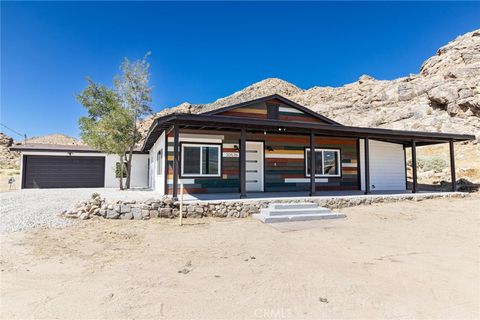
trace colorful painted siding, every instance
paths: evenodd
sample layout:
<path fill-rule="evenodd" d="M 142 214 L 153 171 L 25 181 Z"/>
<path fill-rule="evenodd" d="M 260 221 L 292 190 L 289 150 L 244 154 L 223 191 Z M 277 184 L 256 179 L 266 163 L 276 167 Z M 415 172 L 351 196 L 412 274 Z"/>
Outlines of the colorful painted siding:
<path fill-rule="evenodd" d="M 308 191 L 310 178 L 305 176 L 305 163 L 304 158 L 305 148 L 309 148 L 309 137 L 296 135 L 268 134 L 247 134 L 247 140 L 258 141 L 264 141 L 265 146 L 264 181 L 264 192 L 275 192 Z M 235 147 L 239 145 L 240 133 L 230 132 L 208 131 L 182 130 L 180 136 L 180 140 L 185 142 L 196 133 L 203 137 L 211 135 L 222 141 L 222 176 L 213 178 L 180 178 L 184 183 L 185 193 L 234 193 L 239 192 L 239 154 Z M 317 191 L 332 190 L 359 190 L 358 151 L 357 139 L 324 137 L 316 137 L 316 148 L 341 149 L 341 177 L 318 177 L 316 187 Z M 173 136 L 169 134 L 168 153 L 168 191 L 172 193 L 173 167 Z"/>
<path fill-rule="evenodd" d="M 266 102 L 259 103 L 243 107 L 236 108 L 219 113 L 219 115 L 261 119 L 275 119 L 285 121 L 316 122 L 322 123 L 324 121 L 300 110 L 292 106 L 287 105 L 279 100 L 272 99 Z"/>
<path fill-rule="evenodd" d="M 246 117 L 244 118 L 266 119 L 267 119 L 267 108 L 265 103 L 258 103 L 260 104 L 250 105 L 251 106 L 237 108 L 220 113 L 219 115 L 225 116 Z"/>
<path fill-rule="evenodd" d="M 239 162 L 238 151 L 235 150 L 234 146 L 239 144 L 239 134 L 230 132 L 206 131 L 182 130 L 180 134 L 180 140 L 188 142 L 190 138 L 182 136 L 185 134 L 191 135 L 200 132 L 202 137 L 210 134 L 216 138 L 221 137 L 222 149 L 222 173 L 221 177 L 196 178 L 180 178 L 184 183 L 184 193 L 236 193 L 239 189 Z M 173 170 L 173 133 L 168 134 L 168 175 L 167 179 L 168 189 L 168 193 L 172 194 Z M 191 142 L 198 142 L 197 138 Z"/>
<path fill-rule="evenodd" d="M 282 191 L 305 191 L 310 189 L 310 178 L 305 176 L 305 158 L 304 160 L 305 148 L 309 148 L 309 137 L 304 136 L 286 135 L 269 136 L 266 140 L 266 148 L 271 147 L 273 151 L 265 150 L 265 191 L 269 192 Z M 317 177 L 316 189 L 319 191 L 326 190 L 358 190 L 359 186 L 357 161 L 358 157 L 357 150 L 357 139 L 348 139 L 325 137 L 316 137 L 316 148 L 323 148 L 340 149 L 341 159 L 341 177 Z"/>
<path fill-rule="evenodd" d="M 318 123 L 325 122 L 313 116 L 295 108 L 286 105 L 280 104 L 278 107 L 278 119 L 282 121 L 290 121 L 311 122 L 320 122 Z"/>

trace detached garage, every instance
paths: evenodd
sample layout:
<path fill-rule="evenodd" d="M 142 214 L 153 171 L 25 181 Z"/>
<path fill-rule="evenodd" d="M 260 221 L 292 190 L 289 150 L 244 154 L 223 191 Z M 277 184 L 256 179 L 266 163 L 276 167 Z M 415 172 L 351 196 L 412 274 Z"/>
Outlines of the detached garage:
<path fill-rule="evenodd" d="M 100 188 L 105 187 L 118 188 L 118 173 L 116 169 L 120 165 L 118 156 L 102 153 L 87 146 L 67 145 L 29 144 L 24 144 L 11 147 L 11 150 L 20 151 L 22 155 L 21 160 L 21 182 L 22 188 Z M 131 187 L 136 188 L 148 188 L 148 154 L 135 151 L 132 161 L 132 168 Z"/>
<path fill-rule="evenodd" d="M 23 160 L 24 174 L 22 183 L 24 188 L 81 188 L 104 187 L 105 183 L 105 157 L 58 156 L 32 155 L 26 155 Z"/>

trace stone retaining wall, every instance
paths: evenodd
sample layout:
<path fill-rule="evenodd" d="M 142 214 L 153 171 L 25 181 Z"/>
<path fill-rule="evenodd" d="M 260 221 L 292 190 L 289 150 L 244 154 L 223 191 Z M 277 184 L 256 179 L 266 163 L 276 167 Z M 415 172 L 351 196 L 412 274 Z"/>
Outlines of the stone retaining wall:
<path fill-rule="evenodd" d="M 431 194 L 380 195 L 336 197 L 315 197 L 299 198 L 250 200 L 200 201 L 184 203 L 183 211 L 184 217 L 189 217 L 198 218 L 210 216 L 215 217 L 232 217 L 243 218 L 255 213 L 259 212 L 261 208 L 266 208 L 271 203 L 290 203 L 307 202 L 316 203 L 320 206 L 332 209 L 339 209 L 347 207 L 380 203 L 404 201 L 421 201 L 426 199 L 450 197 L 455 198 L 468 196 L 468 194 L 462 193 L 437 193 Z M 118 201 L 110 202 L 98 195 L 93 195 L 91 200 L 80 202 L 71 209 L 62 213 L 63 216 L 70 218 L 88 219 L 94 216 L 98 216 L 108 219 L 127 219 L 146 220 L 157 217 L 168 218 L 178 217 L 179 213 L 179 203 L 167 197 L 139 202 L 133 201 Z"/>

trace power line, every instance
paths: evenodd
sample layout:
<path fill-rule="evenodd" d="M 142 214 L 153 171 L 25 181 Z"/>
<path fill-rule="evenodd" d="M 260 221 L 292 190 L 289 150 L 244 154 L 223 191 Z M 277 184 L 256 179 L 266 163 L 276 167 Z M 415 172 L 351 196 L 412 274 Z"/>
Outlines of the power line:
<path fill-rule="evenodd" d="M 17 131 L 7 126 L 2 123 L 0 123 L 1 126 L 20 136 L 25 139 L 26 142 L 27 136 L 28 135 L 20 133 Z"/>

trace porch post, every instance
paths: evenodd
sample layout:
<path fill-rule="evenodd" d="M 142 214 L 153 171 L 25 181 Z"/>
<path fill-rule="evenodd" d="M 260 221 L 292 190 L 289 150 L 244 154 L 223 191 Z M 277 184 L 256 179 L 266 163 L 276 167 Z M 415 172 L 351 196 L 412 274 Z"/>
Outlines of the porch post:
<path fill-rule="evenodd" d="M 316 185 L 315 181 L 316 175 L 316 165 L 315 142 L 315 134 L 312 130 L 310 133 L 310 191 L 309 195 L 314 197 L 316 190 Z"/>
<path fill-rule="evenodd" d="M 179 128 L 177 124 L 175 124 L 174 127 L 174 150 L 173 155 L 174 159 L 173 164 L 173 184 L 172 188 L 173 188 L 172 196 L 174 200 L 178 200 L 177 194 L 178 196 L 178 186 L 179 164 Z"/>
<path fill-rule="evenodd" d="M 404 163 L 405 179 L 405 190 L 408 190 L 408 184 L 407 171 L 407 167 L 406 152 L 406 148 L 404 144 L 403 148 L 404 158 Z"/>
<path fill-rule="evenodd" d="M 365 163 L 365 189 L 364 194 L 369 194 L 370 192 L 370 177 L 369 158 L 369 138 L 365 136 L 364 143 Z"/>
<path fill-rule="evenodd" d="M 452 140 L 449 141 L 450 153 L 450 160 L 451 174 L 452 192 L 455 192 L 456 190 L 456 172 L 455 165 L 454 146 L 454 141 Z"/>
<path fill-rule="evenodd" d="M 416 141 L 414 140 L 412 140 L 412 168 L 413 176 L 412 193 L 416 193 L 417 191 L 417 168 L 416 149 Z"/>
<path fill-rule="evenodd" d="M 169 130 L 166 129 L 165 132 L 164 151 L 164 168 L 163 172 L 164 176 L 164 194 L 167 195 L 168 195 L 168 176 L 169 172 L 168 161 L 168 154 L 169 156 L 168 147 L 168 136 Z"/>
<path fill-rule="evenodd" d="M 247 197 L 246 192 L 246 129 L 242 127 L 241 131 L 240 142 L 239 166 L 240 176 L 240 198 L 245 198 Z"/>

